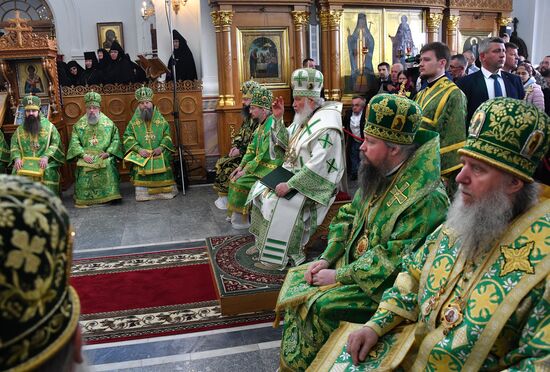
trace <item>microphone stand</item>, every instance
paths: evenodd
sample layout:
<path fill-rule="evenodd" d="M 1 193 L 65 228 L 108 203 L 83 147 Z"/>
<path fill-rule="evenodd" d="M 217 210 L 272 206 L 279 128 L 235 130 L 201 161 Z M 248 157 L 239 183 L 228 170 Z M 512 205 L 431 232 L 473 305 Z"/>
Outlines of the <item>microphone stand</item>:
<path fill-rule="evenodd" d="M 174 128 L 175 126 L 177 140 L 176 141 L 176 145 L 178 149 L 180 174 L 182 185 L 182 192 L 185 196 L 185 179 L 184 177 L 185 173 L 183 153 L 180 134 L 179 107 L 177 100 L 177 85 L 176 66 L 176 62 L 173 44 L 173 30 L 170 5 L 170 0 L 165 0 L 165 11 L 167 18 L 167 23 L 169 32 L 170 44 L 172 52 L 171 54 L 172 62 L 173 94 L 173 106 Z"/>

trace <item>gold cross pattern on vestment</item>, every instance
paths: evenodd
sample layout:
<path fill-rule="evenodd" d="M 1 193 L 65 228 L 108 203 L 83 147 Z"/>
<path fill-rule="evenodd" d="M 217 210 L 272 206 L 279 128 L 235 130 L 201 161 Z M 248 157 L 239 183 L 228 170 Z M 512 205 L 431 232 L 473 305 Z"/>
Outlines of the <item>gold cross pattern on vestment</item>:
<path fill-rule="evenodd" d="M 406 181 L 400 189 L 398 185 L 394 186 L 392 190 L 390 190 L 391 195 L 392 194 L 393 198 L 389 201 L 385 204 L 389 207 L 393 205 L 394 201 L 397 201 L 401 206 L 406 200 L 407 202 L 408 198 L 404 193 L 410 186 L 411 185 L 407 182 Z"/>

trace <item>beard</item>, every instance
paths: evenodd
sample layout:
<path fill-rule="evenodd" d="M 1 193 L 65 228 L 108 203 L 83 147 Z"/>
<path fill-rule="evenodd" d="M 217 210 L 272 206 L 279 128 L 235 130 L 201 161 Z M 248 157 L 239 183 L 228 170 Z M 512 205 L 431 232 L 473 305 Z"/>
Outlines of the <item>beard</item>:
<path fill-rule="evenodd" d="M 87 114 L 87 118 L 88 124 L 92 125 L 96 125 L 98 123 L 99 119 L 99 114 L 97 115 L 91 112 Z"/>
<path fill-rule="evenodd" d="M 304 105 L 304 106 L 301 112 L 296 112 L 294 116 L 293 123 L 297 123 L 298 125 L 302 125 L 306 123 L 308 121 L 315 109 L 311 107 L 308 105 Z"/>
<path fill-rule="evenodd" d="M 40 121 L 39 117 L 36 117 L 32 115 L 28 115 L 30 116 L 25 117 L 23 126 L 24 130 L 34 136 L 39 134 L 40 129 Z"/>
<path fill-rule="evenodd" d="M 368 159 L 364 158 L 360 165 L 358 173 L 358 181 L 360 189 L 363 194 L 363 198 L 369 198 L 387 187 L 390 181 L 386 175 L 387 171 L 386 166 L 377 167 L 368 161 Z"/>
<path fill-rule="evenodd" d="M 250 111 L 250 106 L 246 105 L 244 105 L 241 110 L 242 119 L 246 121 L 249 120 L 251 116 Z"/>
<path fill-rule="evenodd" d="M 508 226 L 514 215 L 513 203 L 505 193 L 503 187 L 471 204 L 465 204 L 463 198 L 461 191 L 462 187 L 459 184 L 459 188 L 455 195 L 455 198 L 449 209 L 445 225 L 454 230 L 461 241 L 460 249 L 466 253 L 467 259 L 471 259 L 476 256 L 486 253 L 491 249 L 496 239 L 502 235 Z"/>
<path fill-rule="evenodd" d="M 153 109 L 151 108 L 145 108 L 140 110 L 140 115 L 142 120 L 146 122 L 147 122 L 151 121 L 153 114 Z"/>

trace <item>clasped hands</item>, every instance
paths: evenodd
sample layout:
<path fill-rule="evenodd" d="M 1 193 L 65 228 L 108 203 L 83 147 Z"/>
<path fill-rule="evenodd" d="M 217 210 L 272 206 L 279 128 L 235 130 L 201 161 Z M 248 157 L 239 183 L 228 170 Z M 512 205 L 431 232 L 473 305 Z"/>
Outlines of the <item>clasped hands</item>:
<path fill-rule="evenodd" d="M 86 163 L 92 164 L 94 161 L 93 157 L 89 155 L 85 155 L 84 154 L 83 159 Z M 107 159 L 109 156 L 109 154 L 105 152 L 103 152 L 99 155 L 101 159 Z"/>
<path fill-rule="evenodd" d="M 162 152 L 162 148 L 160 147 L 158 147 L 151 151 L 144 149 L 142 149 L 138 151 L 139 155 L 145 158 L 152 156 L 150 155 L 156 156 L 160 155 Z"/>
<path fill-rule="evenodd" d="M 48 157 L 46 156 L 44 156 L 40 158 L 40 160 L 39 165 L 41 169 L 45 169 L 47 167 L 48 163 Z M 23 165 L 23 160 L 18 158 L 14 160 L 14 167 L 17 171 L 18 170 L 22 169 Z"/>
<path fill-rule="evenodd" d="M 229 179 L 234 182 L 246 173 L 244 169 L 239 166 L 230 174 Z"/>
<path fill-rule="evenodd" d="M 306 282 L 311 285 L 320 286 L 328 285 L 336 283 L 336 270 L 328 269 L 329 265 L 328 261 L 321 259 L 310 264 L 306 271 L 304 275 Z"/>

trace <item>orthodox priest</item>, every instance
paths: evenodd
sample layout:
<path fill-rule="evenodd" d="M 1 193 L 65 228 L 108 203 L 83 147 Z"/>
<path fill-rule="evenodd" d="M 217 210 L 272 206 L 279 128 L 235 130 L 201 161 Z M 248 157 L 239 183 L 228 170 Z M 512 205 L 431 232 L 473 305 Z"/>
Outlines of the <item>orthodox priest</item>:
<path fill-rule="evenodd" d="M 457 150 L 464 145 L 466 137 L 466 122 L 467 102 L 464 94 L 457 85 L 447 78 L 445 72 L 450 60 L 450 51 L 447 45 L 440 42 L 434 42 L 424 45 L 420 52 L 420 63 L 419 67 L 420 77 L 428 82 L 427 86 L 416 95 L 415 100 L 422 109 L 423 115 L 421 128 L 436 131 L 440 134 L 441 150 L 441 175 L 451 196 L 456 190 L 454 179 L 461 166 Z"/>
<path fill-rule="evenodd" d="M 0 174 L 5 172 L 8 164 L 9 163 L 10 153 L 7 143 L 5 139 L 2 131 L 0 129 Z"/>
<path fill-rule="evenodd" d="M 143 201 L 159 199 L 173 199 L 178 193 L 171 166 L 172 160 L 172 154 L 176 151 L 171 138 L 170 126 L 158 109 L 152 102 L 154 93 L 152 89 L 144 86 L 136 90 L 135 94 L 138 104 L 133 116 L 127 126 L 124 136 L 125 160 L 131 162 L 131 179 L 136 189 L 136 201 Z"/>
<path fill-rule="evenodd" d="M 289 135 L 289 143 L 285 156 L 283 167 L 294 175 L 285 182 L 280 182 L 274 191 L 266 190 L 265 186 L 257 183 L 250 193 L 249 200 L 253 200 L 251 232 L 256 236 L 256 247 L 260 252 L 260 261 L 283 269 L 291 258 L 293 264 L 301 264 L 305 259 L 304 246 L 323 220 L 335 198 L 340 182 L 345 170 L 345 149 L 341 115 L 342 103 L 326 102 L 320 96 L 323 85 L 323 74 L 315 69 L 303 68 L 294 71 L 291 78 L 294 98 L 293 107 L 296 113 L 293 122 L 288 129 Z M 275 121 L 283 121 L 284 103 L 280 96 L 273 105 L 273 114 Z M 292 189 L 297 190 L 296 194 L 289 199 L 284 198 Z"/>
<path fill-rule="evenodd" d="M 242 108 L 241 113 L 243 121 L 238 133 L 233 137 L 230 150 L 228 155 L 220 158 L 216 163 L 215 167 L 216 171 L 216 176 L 213 188 L 218 193 L 218 198 L 215 202 L 216 207 L 223 210 L 227 210 L 227 198 L 229 181 L 229 177 L 232 173 L 239 165 L 247 149 L 248 144 L 251 142 L 258 124 L 257 120 L 253 120 L 250 114 L 250 104 L 253 91 L 260 86 L 257 82 L 250 80 L 243 83 L 241 87 L 242 97 Z"/>
<path fill-rule="evenodd" d="M 341 371 L 360 371 L 404 369 L 408 371 L 493 371 L 497 370 L 518 371 L 548 370 L 550 354 L 550 240 L 550 203 L 548 199 L 539 200 L 539 188 L 532 177 L 538 163 L 550 147 L 550 118 L 536 107 L 519 100 L 501 97 L 484 102 L 474 114 L 465 146 L 459 152 L 463 166 L 456 178 L 459 187 L 444 224 L 429 236 L 423 247 L 404 261 L 403 268 L 392 287 L 385 291 L 376 313 L 366 324 L 343 323 L 327 342 L 310 368 L 314 370 L 329 370 L 333 363 Z"/>
<path fill-rule="evenodd" d="M 120 179 L 117 167 L 117 159 L 122 159 L 123 155 L 118 128 L 115 123 L 100 111 L 101 97 L 99 93 L 91 91 L 84 96 L 86 108 L 86 114 L 79 119 L 73 127 L 70 144 L 67 154 L 67 161 L 76 160 L 74 198 L 76 207 L 85 207 L 121 199 L 119 186 Z"/>
<path fill-rule="evenodd" d="M 54 125 L 45 117 L 40 112 L 40 108 L 41 102 L 40 97 L 29 95 L 24 97 L 22 101 L 25 111 L 25 119 L 22 126 L 18 126 L 11 138 L 10 155 L 10 161 L 13 165 L 13 174 L 31 177 L 35 182 L 40 182 L 49 188 L 58 195 L 60 195 L 60 178 L 59 167 L 63 165 L 65 161 L 65 155 L 62 149 L 61 139 L 59 133 Z"/>
<path fill-rule="evenodd" d="M 305 370 L 313 360 L 316 354 L 341 321 L 364 322 L 375 312 L 382 292 L 391 285 L 404 256 L 416 250 L 424 240 L 444 219 L 448 204 L 448 199 L 440 178 L 439 137 L 437 132 L 418 130 L 422 116 L 421 108 L 408 98 L 389 94 L 379 94 L 370 101 L 364 132 L 365 140 L 360 148 L 364 155 L 360 170 L 360 188 L 356 193 L 352 202 L 341 207 L 329 226 L 328 245 L 318 261 L 291 269 L 286 277 L 277 305 L 277 312 L 286 311 L 280 362 L 282 370 Z"/>
<path fill-rule="evenodd" d="M 246 203 L 248 195 L 254 183 L 282 164 L 286 148 L 288 144 L 288 133 L 282 121 L 274 121 L 271 112 L 273 96 L 271 91 L 262 86 L 253 90 L 250 106 L 251 119 L 257 122 L 257 128 L 251 141 L 239 165 L 230 176 L 228 200 L 228 213 L 231 213 L 231 222 L 234 229 L 246 229 L 250 226 L 248 213 L 249 207 Z"/>

